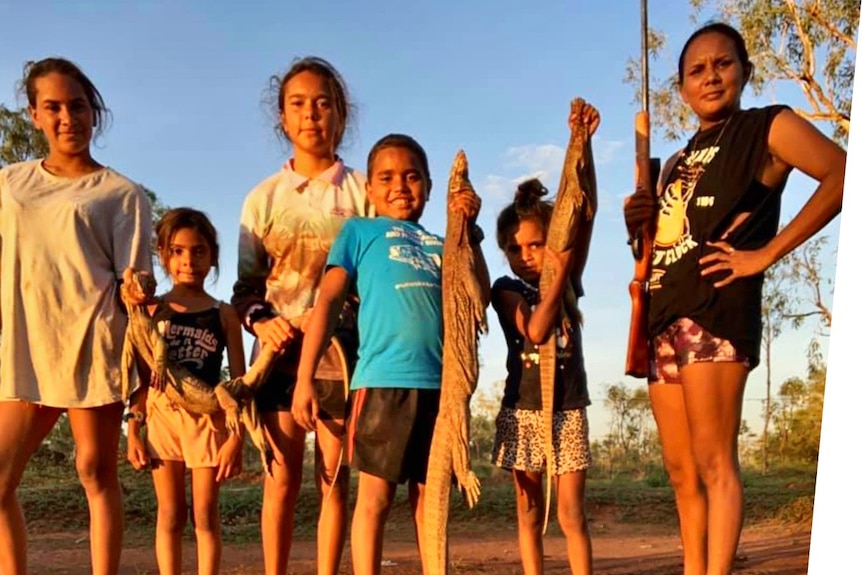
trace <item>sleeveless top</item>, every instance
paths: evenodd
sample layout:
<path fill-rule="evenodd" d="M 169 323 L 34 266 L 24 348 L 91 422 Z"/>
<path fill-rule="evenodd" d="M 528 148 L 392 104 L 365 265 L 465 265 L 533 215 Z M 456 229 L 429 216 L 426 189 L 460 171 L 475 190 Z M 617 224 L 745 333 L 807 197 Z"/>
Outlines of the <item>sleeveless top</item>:
<path fill-rule="evenodd" d="M 222 326 L 219 303 L 208 309 L 196 312 L 180 312 L 160 310 L 159 317 L 164 317 L 163 334 L 168 343 L 168 360 L 184 367 L 203 382 L 215 386 L 220 382 L 226 341 Z"/>
<path fill-rule="evenodd" d="M 736 112 L 728 121 L 696 134 L 669 172 L 660 194 L 658 222 L 653 255 L 649 305 L 649 332 L 654 338 L 676 320 L 687 317 L 714 335 L 728 340 L 750 360 L 752 370 L 759 363 L 762 326 L 761 309 L 763 274 L 736 279 L 729 285 L 716 289 L 713 284 L 724 277 L 723 272 L 701 277 L 699 259 L 716 250 L 706 243 L 719 241 L 738 214 L 750 212 L 750 216 L 724 240 L 738 250 L 755 250 L 767 244 L 778 232 L 781 195 L 786 183 L 786 178 L 772 191 L 756 179 L 768 152 L 768 134 L 772 121 L 786 106 L 777 105 Z"/>
<path fill-rule="evenodd" d="M 502 402 L 503 407 L 525 410 L 541 410 L 541 382 L 539 366 L 539 347 L 526 339 L 511 322 L 498 313 L 501 327 L 507 343 L 507 374 Z M 578 409 L 590 405 L 582 347 L 582 338 L 580 325 L 576 323 L 564 334 L 560 334 L 562 326 L 557 326 L 553 335 L 557 340 L 557 366 L 554 387 L 554 411 Z M 532 308 L 538 302 L 538 289 L 519 279 L 503 276 L 494 283 L 492 291 L 509 291 L 521 295 Z"/>

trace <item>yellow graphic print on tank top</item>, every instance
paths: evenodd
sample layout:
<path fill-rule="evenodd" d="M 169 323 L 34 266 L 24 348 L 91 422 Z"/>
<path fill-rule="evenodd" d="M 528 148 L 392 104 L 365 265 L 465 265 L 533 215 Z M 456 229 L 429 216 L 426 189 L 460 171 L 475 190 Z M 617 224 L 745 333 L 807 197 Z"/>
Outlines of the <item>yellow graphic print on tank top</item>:
<path fill-rule="evenodd" d="M 700 245 L 691 237 L 688 208 L 698 182 L 709 163 L 713 160 L 720 149 L 716 144 L 705 148 L 684 154 L 680 159 L 676 178 L 666 185 L 659 199 L 659 210 L 653 254 L 652 269 L 649 289 L 653 290 L 661 288 L 661 280 L 666 268 L 671 267 L 690 251 Z M 708 198 L 698 198 L 698 207 L 708 207 L 711 203 Z"/>

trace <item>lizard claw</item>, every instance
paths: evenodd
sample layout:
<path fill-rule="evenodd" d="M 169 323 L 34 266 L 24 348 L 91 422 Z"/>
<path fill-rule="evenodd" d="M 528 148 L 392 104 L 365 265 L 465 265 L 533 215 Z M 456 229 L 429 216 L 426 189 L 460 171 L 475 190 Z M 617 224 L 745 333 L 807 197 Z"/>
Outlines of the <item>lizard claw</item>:
<path fill-rule="evenodd" d="M 275 458 L 273 450 L 267 442 L 264 449 L 261 453 L 262 463 L 264 471 L 271 477 L 273 476 L 272 471 L 272 464 Z"/>
<path fill-rule="evenodd" d="M 477 503 L 481 493 L 480 486 L 480 481 L 473 471 L 469 471 L 465 480 L 461 485 L 462 492 L 469 508 L 472 509 Z"/>
<path fill-rule="evenodd" d="M 480 482 L 474 471 L 470 468 L 470 462 L 467 448 L 468 442 L 463 434 L 457 440 L 457 446 L 453 455 L 453 470 L 461 490 L 470 509 L 477 503 L 480 493 Z"/>
<path fill-rule="evenodd" d="M 219 405 L 225 414 L 226 420 L 226 424 L 229 430 L 234 433 L 239 433 L 240 427 L 240 407 L 238 403 L 222 385 L 218 385 L 214 390 Z"/>
<path fill-rule="evenodd" d="M 160 392 L 165 390 L 166 374 L 158 370 L 151 371 L 151 376 L 150 387 L 155 390 Z"/>
<path fill-rule="evenodd" d="M 239 433 L 241 426 L 240 417 L 241 419 L 240 407 L 237 401 L 229 392 L 223 384 L 219 384 L 214 389 L 215 395 L 220 407 L 225 414 L 225 418 L 226 426 L 231 433 Z"/>
<path fill-rule="evenodd" d="M 478 305 L 474 306 L 474 318 L 476 325 L 477 333 L 488 334 L 487 317 L 485 309 Z"/>
<path fill-rule="evenodd" d="M 225 421 L 226 427 L 231 434 L 239 434 L 241 429 L 240 420 L 238 410 L 229 410 L 225 412 Z"/>
<path fill-rule="evenodd" d="M 238 415 L 239 409 L 239 405 L 237 401 L 230 393 L 223 384 L 219 384 L 214 389 L 215 396 L 221 409 L 226 413 L 231 412 Z"/>

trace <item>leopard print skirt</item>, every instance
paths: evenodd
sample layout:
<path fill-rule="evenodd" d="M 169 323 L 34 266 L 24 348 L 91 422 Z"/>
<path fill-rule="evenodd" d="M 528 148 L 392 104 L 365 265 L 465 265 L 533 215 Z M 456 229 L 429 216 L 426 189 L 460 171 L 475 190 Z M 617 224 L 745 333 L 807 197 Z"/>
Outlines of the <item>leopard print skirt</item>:
<path fill-rule="evenodd" d="M 502 407 L 496 419 L 496 432 L 492 458 L 494 464 L 504 469 L 540 472 L 545 471 L 544 436 L 541 411 L 515 409 Z M 557 412 L 553 413 L 553 442 L 557 475 L 588 469 L 592 464 L 592 460 L 589 442 L 589 427 L 585 408 Z"/>

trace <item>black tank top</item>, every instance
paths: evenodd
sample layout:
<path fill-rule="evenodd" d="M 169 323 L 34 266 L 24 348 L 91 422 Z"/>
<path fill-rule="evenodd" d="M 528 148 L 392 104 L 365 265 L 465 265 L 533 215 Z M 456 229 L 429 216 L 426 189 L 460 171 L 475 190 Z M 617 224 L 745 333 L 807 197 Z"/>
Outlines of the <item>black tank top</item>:
<path fill-rule="evenodd" d="M 541 410 L 541 382 L 539 366 L 539 347 L 528 341 L 521 335 L 516 326 L 497 314 L 507 343 L 507 376 L 502 403 L 504 407 L 528 410 Z M 556 330 L 558 346 L 557 351 L 557 365 L 554 389 L 554 411 L 578 409 L 590 405 L 583 355 L 581 329 L 576 323 L 562 338 L 559 334 L 560 328 Z M 508 291 L 520 294 L 531 307 L 538 302 L 538 289 L 518 279 L 504 276 L 498 279 L 494 284 L 492 291 Z M 571 346 L 564 346 L 564 338 L 571 338 Z"/>
<path fill-rule="evenodd" d="M 226 345 L 225 336 L 223 332 L 219 307 L 221 303 L 213 307 L 199 312 L 172 312 L 159 314 L 165 318 L 164 335 L 168 343 L 168 360 L 184 367 L 204 382 L 214 386 L 220 382 L 224 352 Z"/>
<path fill-rule="evenodd" d="M 650 282 L 649 331 L 655 337 L 676 320 L 686 316 L 716 336 L 728 340 L 749 358 L 753 369 L 759 362 L 762 324 L 761 309 L 763 274 L 736 279 L 729 285 L 717 289 L 712 286 L 723 274 L 701 277 L 699 259 L 715 250 L 706 243 L 718 241 L 739 213 L 752 212 L 747 220 L 724 240 L 738 250 L 757 250 L 775 237 L 779 224 L 781 195 L 787 179 L 775 189 L 769 189 L 756 179 L 768 152 L 768 134 L 772 119 L 787 106 L 771 106 L 737 112 L 728 122 L 703 131 L 690 140 L 685 152 L 670 171 L 662 192 Z"/>

